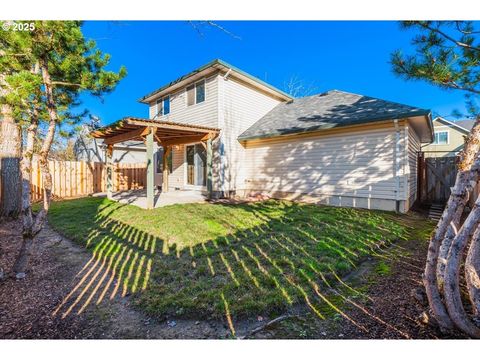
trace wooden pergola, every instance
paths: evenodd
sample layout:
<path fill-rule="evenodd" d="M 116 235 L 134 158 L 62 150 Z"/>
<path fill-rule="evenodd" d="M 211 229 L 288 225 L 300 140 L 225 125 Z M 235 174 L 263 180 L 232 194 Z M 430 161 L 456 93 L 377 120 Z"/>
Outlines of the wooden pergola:
<path fill-rule="evenodd" d="M 112 199 L 112 157 L 114 144 L 132 140 L 138 140 L 142 141 L 146 144 L 147 166 L 147 208 L 152 209 L 154 206 L 154 163 L 153 159 L 154 155 L 153 146 L 155 140 L 163 149 L 163 173 L 162 192 L 168 192 L 168 172 L 167 159 L 173 146 L 195 142 L 201 142 L 206 147 L 207 157 L 207 190 L 210 196 L 212 192 L 212 140 L 218 136 L 220 130 L 215 128 L 154 120 L 130 117 L 126 117 L 108 126 L 95 130 L 91 132 L 92 137 L 104 139 L 104 143 L 107 147 L 106 153 L 107 197 Z"/>

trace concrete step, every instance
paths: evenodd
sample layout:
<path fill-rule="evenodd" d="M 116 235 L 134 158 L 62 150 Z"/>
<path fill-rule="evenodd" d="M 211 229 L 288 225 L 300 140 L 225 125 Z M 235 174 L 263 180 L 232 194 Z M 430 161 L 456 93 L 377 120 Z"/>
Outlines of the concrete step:
<path fill-rule="evenodd" d="M 442 213 L 443 215 L 444 205 L 440 204 L 432 204 L 429 210 L 429 214 L 428 217 L 432 220 L 436 221 L 440 220 Z"/>

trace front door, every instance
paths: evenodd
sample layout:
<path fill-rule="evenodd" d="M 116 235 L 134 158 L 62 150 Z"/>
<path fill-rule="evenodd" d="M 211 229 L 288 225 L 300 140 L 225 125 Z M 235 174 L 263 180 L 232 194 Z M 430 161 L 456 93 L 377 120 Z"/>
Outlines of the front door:
<path fill-rule="evenodd" d="M 201 144 L 196 144 L 192 145 L 186 145 L 186 158 L 187 168 L 186 185 L 197 188 L 202 188 L 206 186 L 206 170 L 207 156 L 205 147 Z"/>

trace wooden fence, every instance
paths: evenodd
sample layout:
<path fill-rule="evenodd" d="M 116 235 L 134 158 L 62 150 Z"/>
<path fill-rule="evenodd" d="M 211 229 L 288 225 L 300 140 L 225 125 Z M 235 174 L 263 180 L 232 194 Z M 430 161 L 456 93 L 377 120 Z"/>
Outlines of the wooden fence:
<path fill-rule="evenodd" d="M 106 175 L 104 163 L 98 162 L 70 161 L 56 161 L 50 160 L 49 166 L 52 177 L 53 189 L 53 198 L 63 198 L 78 197 L 106 191 L 106 186 L 105 177 Z M 146 163 L 115 163 L 113 166 L 113 191 L 118 191 L 143 188 L 146 182 Z M 43 186 L 40 169 L 37 161 L 32 162 L 32 180 L 31 185 L 32 197 L 32 201 L 40 200 L 43 196 Z"/>
<path fill-rule="evenodd" d="M 429 204 L 436 203 L 445 204 L 450 196 L 451 190 L 455 183 L 457 172 L 457 163 L 458 159 L 455 157 L 425 158 L 423 153 L 419 153 L 418 160 L 418 177 L 417 196 L 421 204 Z M 469 197 L 469 206 L 473 207 L 478 196 L 480 196 L 480 180 L 473 185 L 472 191 Z"/>

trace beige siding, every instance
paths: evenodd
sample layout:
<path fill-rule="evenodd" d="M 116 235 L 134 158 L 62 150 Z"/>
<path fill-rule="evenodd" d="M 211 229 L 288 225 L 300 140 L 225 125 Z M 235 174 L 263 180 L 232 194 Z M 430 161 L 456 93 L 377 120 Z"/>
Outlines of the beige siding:
<path fill-rule="evenodd" d="M 224 155 L 221 160 L 218 171 L 220 179 L 213 184 L 222 184 L 223 178 L 223 189 L 214 189 L 227 191 L 237 189 L 239 185 L 244 183 L 245 175 L 244 169 L 245 155 L 245 150 L 241 144 L 237 140 L 238 136 L 242 133 L 277 105 L 280 101 L 232 78 L 225 80 L 221 77 L 219 87 L 224 96 L 219 99 L 219 123 L 222 130 L 221 137 L 218 142 L 217 147 L 224 146 Z"/>
<path fill-rule="evenodd" d="M 182 145 L 172 147 L 172 172 L 169 176 L 168 181 L 169 181 L 168 186 L 170 190 L 177 189 L 175 188 L 184 189 L 184 175 L 185 171 L 184 156 L 184 146 Z"/>
<path fill-rule="evenodd" d="M 218 87 L 217 74 L 206 78 L 206 97 L 204 102 L 195 105 L 187 106 L 186 97 L 186 87 L 170 95 L 170 114 L 157 117 L 157 120 L 162 120 L 181 123 L 205 126 L 216 127 L 218 126 Z M 156 107 L 156 101 L 150 103 L 149 117 L 153 118 L 157 112 Z"/>
<path fill-rule="evenodd" d="M 421 144 L 419 139 L 417 135 L 412 127 L 408 127 L 408 164 L 409 168 L 408 187 L 408 191 L 409 207 L 411 207 L 415 201 L 417 197 L 417 187 L 418 165 L 418 153 L 421 148 Z"/>
<path fill-rule="evenodd" d="M 393 123 L 391 127 L 364 131 L 348 132 L 331 135 L 319 135 L 313 138 L 309 138 L 273 141 L 264 144 L 260 142 L 255 145 L 247 145 L 244 165 L 246 177 L 242 187 L 248 192 L 283 193 L 304 194 L 340 200 L 345 197 L 354 199 L 344 206 L 355 206 L 355 198 L 359 200 L 357 206 L 394 210 L 396 199 L 404 205 L 406 199 L 405 176 L 408 170 L 405 164 L 405 133 L 403 125 L 399 131 L 398 146 L 396 150 L 397 137 Z M 367 199 L 375 199 L 379 201 L 389 200 L 388 205 L 376 206 Z M 395 153 L 398 161 L 397 174 L 395 170 Z M 405 207 L 399 210 L 406 211 Z"/>

